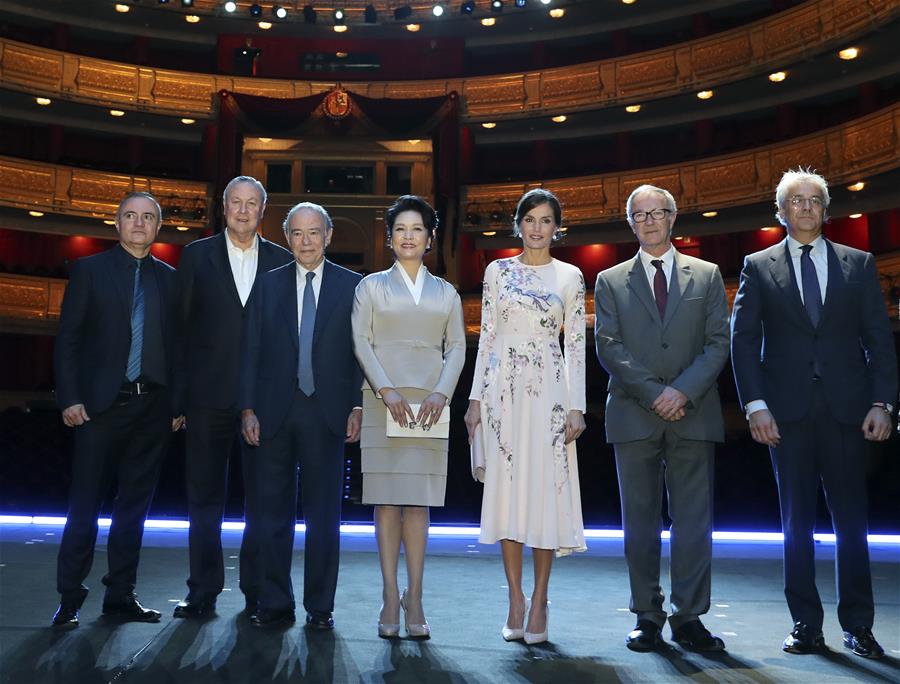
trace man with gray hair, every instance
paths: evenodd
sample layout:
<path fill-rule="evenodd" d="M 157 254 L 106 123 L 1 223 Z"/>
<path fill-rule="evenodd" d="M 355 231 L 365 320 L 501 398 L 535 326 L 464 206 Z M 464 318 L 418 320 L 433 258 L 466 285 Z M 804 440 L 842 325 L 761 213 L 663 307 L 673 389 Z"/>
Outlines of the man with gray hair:
<path fill-rule="evenodd" d="M 186 408 L 186 488 L 190 521 L 189 542 L 190 572 L 187 597 L 176 605 L 173 616 L 183 618 L 202 618 L 214 613 L 217 597 L 224 587 L 224 564 L 220 535 L 227 493 L 228 464 L 234 449 L 240 447 L 239 433 L 238 376 L 243 360 L 240 355 L 240 341 L 246 304 L 259 275 L 291 261 L 291 253 L 257 234 L 266 207 L 266 192 L 261 183 L 250 176 L 238 176 L 227 184 L 223 197 L 224 230 L 216 235 L 191 243 L 183 250 L 177 272 L 179 299 L 178 317 L 184 400 Z M 244 595 L 247 614 L 253 614 L 258 596 L 258 574 L 255 567 L 258 550 L 258 537 L 250 524 L 245 527 L 240 554 L 240 588 Z M 251 469 L 243 458 L 245 513 L 249 512 L 255 503 Z"/>
<path fill-rule="evenodd" d="M 843 645 L 861 657 L 880 658 L 885 653 L 872 634 L 874 608 L 868 552 L 866 479 L 868 442 L 885 441 L 891 433 L 891 403 L 897 395 L 897 365 L 892 335 L 873 255 L 825 239 L 822 231 L 831 197 L 824 177 L 803 168 L 786 172 L 776 188 L 776 217 L 787 229 L 786 240 L 745 258 L 732 318 L 732 361 L 738 393 L 754 440 L 768 447 L 777 480 L 784 537 L 784 591 L 795 627 L 783 642 L 784 652 L 807 654 L 824 648 L 823 609 L 815 583 L 814 531 L 820 480 L 824 487 L 836 538 L 838 617 L 843 630 Z"/>
<path fill-rule="evenodd" d="M 707 652 L 724 650 L 724 642 L 705 628 L 699 618 L 710 608 L 714 442 L 724 441 L 723 419 L 716 381 L 728 355 L 728 304 L 721 274 L 715 265 L 676 251 L 671 240 L 677 210 L 671 192 L 644 184 L 633 191 L 626 204 L 627 221 L 641 246 L 636 257 L 597 274 L 595 293 L 597 356 L 610 377 L 605 417 L 607 442 L 614 444 L 631 592 L 630 608 L 637 616 L 636 628 L 626 636 L 626 647 L 639 652 L 654 650 L 661 645 L 661 630 L 668 617 L 674 640 L 688 650 Z M 665 483 L 671 524 L 671 614 L 667 616 L 660 579 L 662 487 Z"/>
<path fill-rule="evenodd" d="M 261 579 L 258 609 L 250 623 L 258 627 L 287 627 L 295 621 L 295 599 L 290 575 L 297 507 L 298 463 L 301 476 L 301 498 L 306 531 L 305 537 L 303 602 L 307 628 L 329 630 L 334 626 L 332 614 L 338 575 L 344 444 L 359 440 L 362 415 L 362 375 L 353 350 L 350 315 L 360 275 L 324 259 L 333 233 L 332 221 L 323 207 L 305 201 L 290 209 L 283 225 L 295 261 L 262 276 L 250 302 L 243 335 L 240 398 L 243 436 L 254 461 L 259 503 L 253 521 L 266 541 L 260 550 Z"/>

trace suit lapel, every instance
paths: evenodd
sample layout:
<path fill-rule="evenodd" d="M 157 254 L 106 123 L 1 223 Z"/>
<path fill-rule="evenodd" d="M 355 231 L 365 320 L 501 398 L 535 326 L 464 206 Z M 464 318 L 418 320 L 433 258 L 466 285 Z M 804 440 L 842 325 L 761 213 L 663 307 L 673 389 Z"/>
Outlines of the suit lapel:
<path fill-rule="evenodd" d="M 108 277 L 114 284 L 127 319 L 130 321 L 132 304 L 133 290 L 133 280 L 123 278 L 119 270 L 120 260 L 115 250 L 120 249 L 124 249 L 119 246 L 112 249 L 109 253 L 110 258 L 106 260 L 106 268 L 108 273 Z"/>
<path fill-rule="evenodd" d="M 782 291 L 787 307 L 810 326 L 812 326 L 811 322 L 801 299 L 792 266 L 787 239 L 777 246 L 770 257 L 770 272 L 773 279 Z"/>
<path fill-rule="evenodd" d="M 639 256 L 635 256 L 628 277 L 627 283 L 630 288 L 645 307 L 650 315 L 658 322 L 662 324 L 654 298 L 647 281 L 647 277 Z"/>
<path fill-rule="evenodd" d="M 284 268 L 283 278 L 280 283 L 278 289 L 279 299 L 283 317 L 290 327 L 290 336 L 294 349 L 294 357 L 299 353 L 299 329 L 296 264 L 291 266 Z"/>
<path fill-rule="evenodd" d="M 227 237 L 224 229 L 217 243 L 213 247 L 210 253 L 209 257 L 214 269 L 224 281 L 223 284 L 226 290 L 239 306 L 242 306 L 240 298 L 235 283 L 228 256 Z"/>
<path fill-rule="evenodd" d="M 665 319 L 663 323 L 664 328 L 670 323 L 678 306 L 689 286 L 693 277 L 693 272 L 689 265 L 681 263 L 680 254 L 676 251 L 672 271 L 671 284 L 670 282 L 667 302 L 666 306 Z"/>
<path fill-rule="evenodd" d="M 324 265 L 321 285 L 316 308 L 316 317 L 313 341 L 314 346 L 317 343 L 319 336 L 332 312 L 337 301 L 337 290 L 338 286 L 336 282 L 337 274 L 337 269 L 331 262 L 326 259 Z"/>
<path fill-rule="evenodd" d="M 835 309 L 852 271 L 852 266 L 846 254 L 839 256 L 831 242 L 826 239 L 824 242 L 826 246 L 828 269 L 828 279 L 826 289 L 826 294 L 820 322 L 820 327 L 830 313 Z"/>

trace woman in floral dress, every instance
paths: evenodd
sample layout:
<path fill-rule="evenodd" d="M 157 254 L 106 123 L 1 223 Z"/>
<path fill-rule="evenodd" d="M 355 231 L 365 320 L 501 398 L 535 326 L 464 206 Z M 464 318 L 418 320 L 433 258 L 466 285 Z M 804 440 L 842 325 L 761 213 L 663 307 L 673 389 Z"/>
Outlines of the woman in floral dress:
<path fill-rule="evenodd" d="M 490 263 L 485 271 L 480 339 L 469 408 L 465 418 L 471 442 L 477 429 L 482 431 L 486 465 L 481 521 L 480 543 L 500 542 L 509 591 L 509 613 L 501 633 L 504 639 L 538 643 L 548 640 L 548 586 L 553 557 L 585 550 L 575 440 L 585 429 L 585 344 L 584 279 L 578 268 L 550 257 L 550 245 L 560 236 L 561 208 L 557 197 L 544 189 L 534 189 L 525 194 L 518 203 L 512 231 L 524 241 L 522 254 Z M 525 544 L 533 549 L 534 581 L 530 612 L 522 587 L 522 557 Z M 564 354 L 558 343 L 564 327 Z"/>

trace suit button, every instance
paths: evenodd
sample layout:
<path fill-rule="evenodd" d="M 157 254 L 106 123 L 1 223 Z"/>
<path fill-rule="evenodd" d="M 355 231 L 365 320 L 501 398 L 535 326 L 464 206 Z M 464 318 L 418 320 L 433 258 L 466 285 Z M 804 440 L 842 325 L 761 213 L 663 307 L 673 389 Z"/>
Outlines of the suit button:
<path fill-rule="evenodd" d="M 661 345 L 663 349 L 668 349 L 668 346 L 670 346 L 666 343 L 662 343 L 662 345 Z"/>

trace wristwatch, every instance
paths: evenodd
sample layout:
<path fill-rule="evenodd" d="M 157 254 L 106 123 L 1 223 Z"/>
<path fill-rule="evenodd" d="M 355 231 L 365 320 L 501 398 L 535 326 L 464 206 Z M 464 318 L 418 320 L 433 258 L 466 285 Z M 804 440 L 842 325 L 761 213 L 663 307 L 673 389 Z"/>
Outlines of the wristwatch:
<path fill-rule="evenodd" d="M 880 408 L 885 411 L 888 415 L 893 415 L 893 407 L 891 404 L 884 402 L 873 402 L 872 407 Z"/>

